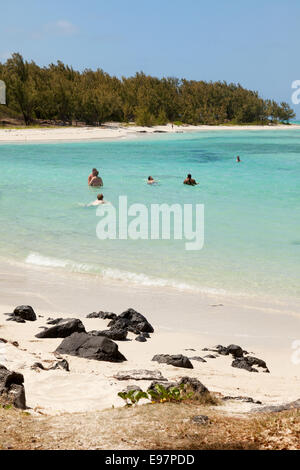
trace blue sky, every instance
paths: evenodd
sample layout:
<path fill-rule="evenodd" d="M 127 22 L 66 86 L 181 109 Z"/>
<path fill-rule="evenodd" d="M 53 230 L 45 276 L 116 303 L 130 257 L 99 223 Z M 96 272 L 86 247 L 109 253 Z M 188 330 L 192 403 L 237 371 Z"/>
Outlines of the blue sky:
<path fill-rule="evenodd" d="M 258 90 L 263 97 L 291 102 L 291 82 L 300 78 L 299 56 L 298 51 L 300 24 L 300 0 L 252 0 L 248 2 L 244 0 L 104 0 L 54 0 L 43 2 L 35 0 L 16 0 L 9 2 L 1 2 L 0 9 L 1 26 L 0 33 L 0 61 L 4 61 L 13 52 L 19 52 L 28 60 L 32 59 L 40 65 L 46 65 L 59 59 L 79 70 L 99 67 L 111 74 L 128 76 L 140 71 L 157 76 L 171 76 L 199 80 L 223 80 L 240 83 L 247 88 Z M 294 107 L 300 119 L 300 104 Z"/>

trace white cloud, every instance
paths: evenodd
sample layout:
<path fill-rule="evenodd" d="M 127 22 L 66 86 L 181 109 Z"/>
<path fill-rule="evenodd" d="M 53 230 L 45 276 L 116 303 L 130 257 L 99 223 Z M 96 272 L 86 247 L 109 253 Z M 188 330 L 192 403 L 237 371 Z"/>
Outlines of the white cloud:
<path fill-rule="evenodd" d="M 78 29 L 76 25 L 72 24 L 70 21 L 61 19 L 53 23 L 46 25 L 45 30 L 48 32 L 56 35 L 71 36 L 77 33 Z"/>

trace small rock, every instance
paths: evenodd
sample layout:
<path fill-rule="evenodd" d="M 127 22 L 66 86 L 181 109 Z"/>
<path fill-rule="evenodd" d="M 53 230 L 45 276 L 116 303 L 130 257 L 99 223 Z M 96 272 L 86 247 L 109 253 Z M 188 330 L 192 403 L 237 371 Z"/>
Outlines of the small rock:
<path fill-rule="evenodd" d="M 119 341 L 124 341 L 127 339 L 127 335 L 128 333 L 126 329 L 112 328 L 110 330 L 96 331 L 92 331 L 87 334 L 89 334 L 93 336 L 104 336 L 112 340 Z"/>
<path fill-rule="evenodd" d="M 209 422 L 209 417 L 205 415 L 198 415 L 191 418 L 192 422 L 193 422 L 199 425 L 207 425 Z"/>
<path fill-rule="evenodd" d="M 53 366 L 48 369 L 49 370 L 53 370 L 62 369 L 68 372 L 70 371 L 69 366 L 69 364 L 67 360 L 64 359 L 58 362 Z"/>
<path fill-rule="evenodd" d="M 155 390 L 155 386 L 157 385 L 161 385 L 162 386 L 167 390 L 171 388 L 178 387 L 178 383 L 176 382 L 165 382 L 157 380 L 154 380 L 150 385 L 147 390 Z"/>
<path fill-rule="evenodd" d="M 124 312 L 111 321 L 108 325 L 110 327 L 114 326 L 117 327 L 125 328 L 130 331 L 136 334 L 140 334 L 142 332 L 153 333 L 154 331 L 153 327 L 143 315 L 131 308 L 130 308 Z"/>
<path fill-rule="evenodd" d="M 108 319 L 113 320 L 118 317 L 117 316 L 116 314 L 111 312 L 107 312 L 99 311 L 98 313 L 96 312 L 91 313 L 86 316 L 86 318 L 93 318 Z"/>
<path fill-rule="evenodd" d="M 155 361 L 159 363 L 165 363 L 169 365 L 172 365 L 176 367 L 188 368 L 192 369 L 194 367 L 188 358 L 188 357 L 181 355 L 173 355 L 161 354 L 159 355 L 155 355 L 152 359 L 152 361 Z"/>
<path fill-rule="evenodd" d="M 237 358 L 231 363 L 232 367 L 248 370 L 246 371 L 250 372 L 258 372 L 258 370 L 254 368 L 247 362 L 246 358 Z"/>
<path fill-rule="evenodd" d="M 142 391 L 142 390 L 139 386 L 135 385 L 129 385 L 124 389 L 123 388 L 122 393 L 127 393 L 131 391 Z"/>
<path fill-rule="evenodd" d="M 117 375 L 112 376 L 118 380 L 131 380 L 129 379 L 138 380 L 152 380 L 163 381 L 167 381 L 167 379 L 163 377 L 161 372 L 157 370 L 131 370 L 127 371 L 121 371 L 116 374 Z"/>
<path fill-rule="evenodd" d="M 226 348 L 228 352 L 228 353 L 234 355 L 232 356 L 236 358 L 240 357 L 243 357 L 244 352 L 242 348 L 241 347 L 237 345 L 231 344 Z"/>
<path fill-rule="evenodd" d="M 48 324 L 55 325 L 59 323 L 63 320 L 65 319 L 61 318 L 55 318 L 57 319 L 48 318 L 47 323 Z"/>
<path fill-rule="evenodd" d="M 28 305 L 24 305 L 16 307 L 12 315 L 17 318 L 22 319 L 26 321 L 36 321 L 37 318 L 35 313 L 32 307 Z"/>
<path fill-rule="evenodd" d="M 42 370 L 46 370 L 44 366 L 42 366 L 44 365 L 38 362 L 35 362 L 31 367 L 31 369 L 35 370 L 38 369 Z"/>
<path fill-rule="evenodd" d="M 201 395 L 202 394 L 208 393 L 209 391 L 206 386 L 201 383 L 198 379 L 189 377 L 182 377 L 179 382 L 178 385 L 184 385 L 190 387 L 193 391 L 194 392 Z"/>
<path fill-rule="evenodd" d="M 14 372 L 9 371 L 4 365 L 0 369 L 0 395 L 4 401 L 12 404 L 16 407 L 22 409 L 26 409 L 26 402 L 24 384 L 24 378 L 22 374 Z"/>
<path fill-rule="evenodd" d="M 140 335 L 136 337 L 135 340 L 139 342 L 146 342 L 147 340 L 144 335 Z"/>
<path fill-rule="evenodd" d="M 207 361 L 201 357 L 199 356 L 195 356 L 193 357 L 189 357 L 190 360 L 198 361 L 199 362 L 206 363 Z"/>
<path fill-rule="evenodd" d="M 85 333 L 85 329 L 84 326 L 80 320 L 75 318 L 73 319 L 65 319 L 58 322 L 55 326 L 48 328 L 34 336 L 38 338 L 65 338 L 75 333 Z"/>
<path fill-rule="evenodd" d="M 223 399 L 221 400 L 226 401 L 239 401 L 248 403 L 261 404 L 263 403 L 260 401 L 255 401 L 253 398 L 249 397 L 239 396 L 235 397 L 231 396 L 226 396 L 221 398 Z"/>

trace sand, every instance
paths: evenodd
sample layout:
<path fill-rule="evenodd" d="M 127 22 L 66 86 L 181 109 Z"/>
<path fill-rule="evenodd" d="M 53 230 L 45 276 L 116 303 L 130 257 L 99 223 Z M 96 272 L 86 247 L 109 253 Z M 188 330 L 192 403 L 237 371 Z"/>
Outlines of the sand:
<path fill-rule="evenodd" d="M 16 265 L 1 262 L 0 269 L 1 305 L 0 310 L 0 338 L 18 342 L 19 346 L 1 344 L 0 362 L 10 369 L 20 372 L 25 376 L 25 387 L 28 407 L 46 414 L 69 412 L 101 410 L 124 405 L 116 394 L 128 385 L 136 383 L 146 390 L 149 381 L 118 381 L 113 377 L 117 372 L 137 369 L 160 370 L 165 378 L 172 381 L 186 375 L 200 379 L 211 391 L 233 396 L 249 396 L 265 405 L 282 403 L 298 399 L 300 394 L 300 365 L 292 362 L 292 341 L 299 339 L 300 315 L 295 312 L 260 304 L 257 300 L 246 304 L 239 299 L 223 298 L 172 289 L 135 286 L 120 282 L 104 282 L 89 275 L 68 274 L 47 268 Z M 101 310 L 112 311 L 118 314 L 131 306 L 146 316 L 156 331 L 146 343 L 135 342 L 135 335 L 129 334 L 130 341 L 117 342 L 120 350 L 128 360 L 120 364 L 94 361 L 69 356 L 65 356 L 70 365 L 70 372 L 58 370 L 37 372 L 31 369 L 33 362 L 42 362 L 47 368 L 57 359 L 54 352 L 62 339 L 38 339 L 34 337 L 46 323 L 48 317 L 72 317 L 81 318 L 87 331 L 105 329 L 108 321 L 99 319 L 85 319 L 88 313 Z M 271 373 L 251 373 L 231 367 L 232 357 L 220 356 L 203 363 L 193 361 L 194 369 L 176 368 L 151 361 L 154 354 L 183 354 L 189 356 L 205 356 L 204 347 L 212 347 L 218 344 L 228 345 L 232 343 L 238 344 L 266 361 Z M 6 320 L 5 312 L 11 312 L 16 305 L 31 304 L 39 316 L 37 321 L 20 324 Z M 229 412 L 244 412 L 254 408 L 253 404 L 228 402 L 222 408 Z"/>
<path fill-rule="evenodd" d="M 108 123 L 100 127 L 68 127 L 42 128 L 36 128 L 0 129 L 0 142 L 18 142 L 22 143 L 29 142 L 73 141 L 94 140 L 110 140 L 130 138 L 162 132 L 178 133 L 196 131 L 202 131 L 247 130 L 277 130 L 300 129 L 300 125 L 255 126 L 208 126 L 204 125 L 198 126 L 187 125 L 183 126 L 172 126 L 169 124 L 165 126 L 141 127 L 133 125 L 125 126 L 119 123 Z"/>

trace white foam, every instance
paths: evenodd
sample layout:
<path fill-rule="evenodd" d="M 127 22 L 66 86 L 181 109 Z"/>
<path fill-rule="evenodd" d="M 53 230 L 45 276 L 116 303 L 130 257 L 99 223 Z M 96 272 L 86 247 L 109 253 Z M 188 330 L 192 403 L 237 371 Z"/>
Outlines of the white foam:
<path fill-rule="evenodd" d="M 59 259 L 47 257 L 39 254 L 37 253 L 30 253 L 27 257 L 25 261 L 26 263 L 35 265 L 39 266 L 52 267 L 60 267 L 62 268 L 67 267 L 68 263 L 67 261 Z"/>
<path fill-rule="evenodd" d="M 106 280 L 111 280 L 124 282 L 147 287 L 168 287 L 183 291 L 199 292 L 203 294 L 218 295 L 232 295 L 223 289 L 219 289 L 202 286 L 198 286 L 170 279 L 149 276 L 143 273 L 138 273 L 122 270 L 110 268 L 101 268 L 100 266 L 84 263 L 77 263 L 73 261 L 55 258 L 42 255 L 38 253 L 30 253 L 27 257 L 25 261 L 28 264 L 44 267 L 57 268 L 62 268 L 70 272 L 85 273 L 95 274 Z"/>

